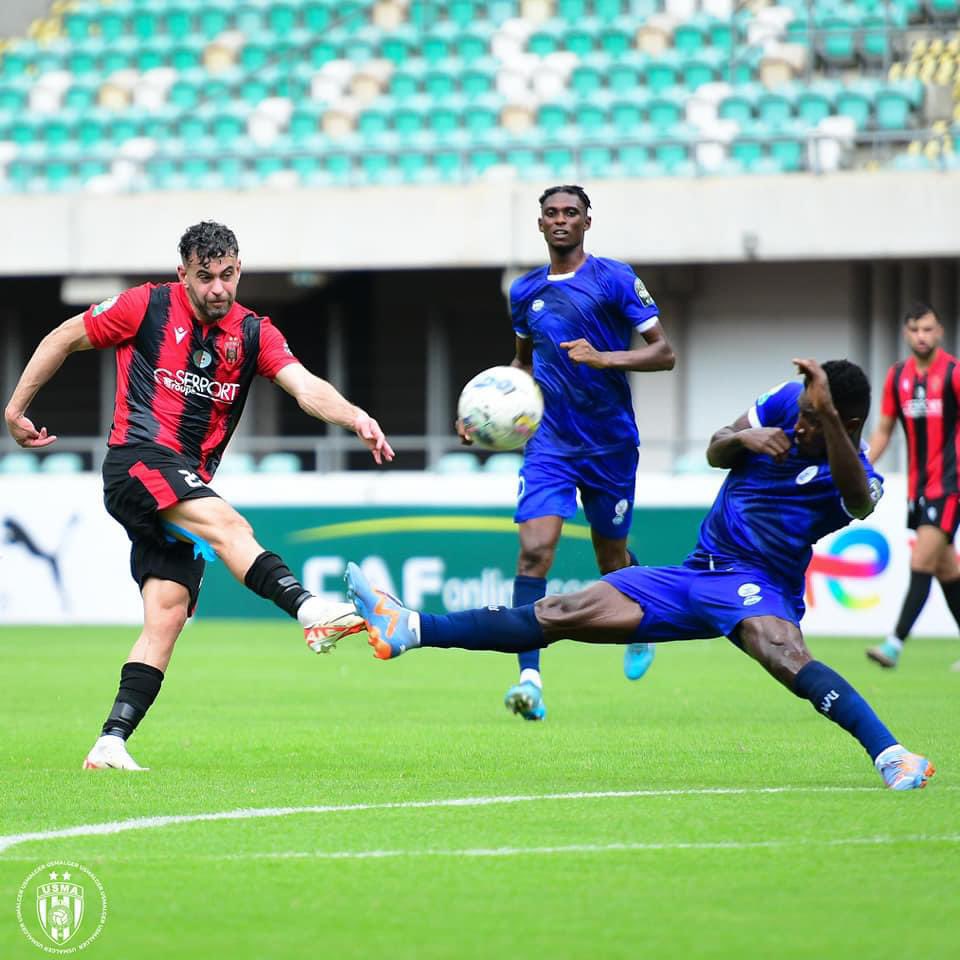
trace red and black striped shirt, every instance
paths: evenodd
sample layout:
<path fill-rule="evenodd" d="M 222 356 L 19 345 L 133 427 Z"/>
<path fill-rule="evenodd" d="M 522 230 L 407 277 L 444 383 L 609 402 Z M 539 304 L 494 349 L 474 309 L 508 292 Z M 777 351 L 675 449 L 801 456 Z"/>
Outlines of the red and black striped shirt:
<path fill-rule="evenodd" d="M 197 320 L 182 283 L 142 284 L 87 310 L 83 317 L 87 335 L 94 348 L 116 347 L 117 381 L 114 420 L 107 445 L 114 447 L 152 441 L 180 453 L 206 482 L 210 480 L 238 423 L 252 381 L 256 373 L 272 380 L 286 364 L 298 362 L 272 322 L 235 303 L 228 314 L 215 324 L 203 325 Z"/>
<path fill-rule="evenodd" d="M 894 365 L 888 371 L 884 386 L 881 409 L 882 415 L 898 418 L 904 427 L 908 449 L 908 498 L 912 501 L 921 496 L 934 499 L 958 492 L 958 401 L 960 397 L 960 364 L 955 357 L 938 348 L 933 361 L 924 373 L 919 371 L 914 357 Z"/>

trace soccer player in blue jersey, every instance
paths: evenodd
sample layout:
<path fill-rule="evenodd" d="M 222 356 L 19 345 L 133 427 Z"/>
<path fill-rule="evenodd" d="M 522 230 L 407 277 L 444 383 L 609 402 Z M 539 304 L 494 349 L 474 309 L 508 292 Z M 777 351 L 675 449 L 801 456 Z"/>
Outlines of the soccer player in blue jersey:
<path fill-rule="evenodd" d="M 674 364 L 674 353 L 661 328 L 658 307 L 630 265 L 584 252 L 584 233 L 591 227 L 590 200 L 580 185 L 552 186 L 541 195 L 538 225 L 548 247 L 550 262 L 515 280 L 510 291 L 510 307 L 516 339 L 514 364 L 532 374 L 544 394 L 544 415 L 540 428 L 525 448 L 515 520 L 519 526 L 520 548 L 513 594 L 513 606 L 531 604 L 544 596 L 564 520 L 576 515 L 579 489 L 600 571 L 604 575 L 633 563 L 626 545 L 633 513 L 639 440 L 628 379 L 629 371 L 670 370 Z M 538 648 L 519 653 L 520 679 L 505 695 L 506 706 L 529 721 L 545 717 Z M 628 646 L 623 667 L 629 679 L 640 679 L 652 660 L 653 650 L 646 642 Z M 633 331 L 640 332 L 645 343 L 632 350 Z"/>
<path fill-rule="evenodd" d="M 810 656 L 799 626 L 803 611 L 804 577 L 816 540 L 858 518 L 868 517 L 882 494 L 882 481 L 861 449 L 860 434 L 869 409 L 870 385 L 861 368 L 847 361 L 794 360 L 806 383 L 787 382 L 761 396 L 742 416 L 713 435 L 706 454 L 710 464 L 731 471 L 701 527 L 697 546 L 680 567 L 624 567 L 579 593 L 548 597 L 520 608 L 494 607 L 436 616 L 413 612 L 371 586 L 354 563 L 347 568 L 349 594 L 365 623 L 377 658 L 390 659 L 416 647 L 455 647 L 513 652 L 537 649 L 564 638 L 591 643 L 663 642 L 725 635 L 796 695 L 853 735 L 864 747 L 888 787 L 899 791 L 923 787 L 935 771 L 930 761 L 903 748 L 863 698 L 835 671 Z"/>

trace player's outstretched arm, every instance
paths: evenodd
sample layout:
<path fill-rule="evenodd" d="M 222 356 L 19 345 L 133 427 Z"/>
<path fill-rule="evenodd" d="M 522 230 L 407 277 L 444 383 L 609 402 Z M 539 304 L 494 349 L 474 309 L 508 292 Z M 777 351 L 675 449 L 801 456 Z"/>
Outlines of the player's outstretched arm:
<path fill-rule="evenodd" d="M 46 426 L 38 430 L 26 415 L 26 411 L 38 392 L 52 377 L 71 353 L 92 348 L 83 323 L 83 315 L 79 314 L 65 321 L 45 336 L 36 349 L 24 369 L 5 409 L 5 420 L 9 431 L 19 445 L 23 447 L 42 447 L 53 443 L 58 437 L 48 434 Z"/>
<path fill-rule="evenodd" d="M 895 420 L 893 416 L 881 415 L 878 420 L 875 428 L 868 442 L 869 449 L 868 454 L 871 463 L 876 463 L 887 447 L 891 438 Z"/>
<path fill-rule="evenodd" d="M 642 333 L 645 343 L 642 347 L 624 351 L 599 351 L 585 339 L 581 338 L 573 341 L 560 342 L 558 347 L 567 350 L 569 359 L 575 363 L 581 363 L 596 369 L 609 369 L 639 372 L 649 372 L 674 369 L 676 356 L 659 323 L 655 325 Z"/>
<path fill-rule="evenodd" d="M 281 369 L 273 380 L 297 401 L 302 410 L 314 418 L 338 425 L 355 433 L 366 444 L 377 464 L 394 460 L 394 453 L 378 423 L 363 410 L 345 399 L 330 383 L 314 375 L 299 363 L 291 363 Z"/>
<path fill-rule="evenodd" d="M 831 474 L 848 512 L 855 517 L 862 519 L 871 514 L 875 506 L 866 472 L 860 460 L 858 450 L 850 434 L 850 430 L 858 430 L 862 423 L 858 418 L 844 422 L 834 404 L 826 374 L 816 359 L 793 359 L 801 374 L 805 376 L 806 394 L 818 419 L 825 443 Z"/>
<path fill-rule="evenodd" d="M 733 467 L 743 454 L 748 451 L 765 454 L 775 459 L 782 459 L 790 450 L 790 440 L 780 427 L 753 427 L 747 414 L 743 413 L 734 423 L 719 429 L 712 437 L 705 455 L 710 466 L 726 469 Z"/>

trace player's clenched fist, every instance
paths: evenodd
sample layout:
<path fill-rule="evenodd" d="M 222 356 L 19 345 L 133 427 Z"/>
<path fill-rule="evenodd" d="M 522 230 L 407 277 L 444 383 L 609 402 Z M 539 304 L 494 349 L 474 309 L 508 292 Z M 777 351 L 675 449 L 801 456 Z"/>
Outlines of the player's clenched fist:
<path fill-rule="evenodd" d="M 743 447 L 753 452 L 767 455 L 776 460 L 781 460 L 785 458 L 791 447 L 791 441 L 780 427 L 760 427 L 745 430 L 740 432 L 739 437 Z"/>
<path fill-rule="evenodd" d="M 560 348 L 567 350 L 569 359 L 577 364 L 581 363 L 596 369 L 602 369 L 606 367 L 604 355 L 595 349 L 586 339 L 581 338 L 573 341 L 565 341 L 558 344 Z"/>

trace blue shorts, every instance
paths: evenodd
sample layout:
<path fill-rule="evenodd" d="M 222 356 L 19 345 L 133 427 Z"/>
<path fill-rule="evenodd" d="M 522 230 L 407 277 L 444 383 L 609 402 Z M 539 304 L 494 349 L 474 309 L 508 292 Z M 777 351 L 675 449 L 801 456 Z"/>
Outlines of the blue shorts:
<path fill-rule="evenodd" d="M 644 614 L 641 623 L 627 642 L 649 642 L 696 639 L 726 636 L 731 638 L 740 622 L 750 617 L 775 616 L 798 626 L 805 610 L 801 592 L 796 593 L 762 570 L 742 564 L 724 564 L 721 569 L 711 570 L 708 565 L 690 559 L 682 566 L 653 567 L 631 566 L 608 574 L 602 578 L 643 608 Z"/>
<path fill-rule="evenodd" d="M 546 516 L 558 516 L 565 519 L 573 517 L 577 511 L 576 493 L 579 489 L 587 521 L 594 532 L 607 539 L 625 539 L 628 535 L 633 517 L 638 451 L 636 447 L 630 447 L 581 459 L 536 452 L 526 454 L 519 476 L 518 502 L 514 520 L 518 523 Z"/>

